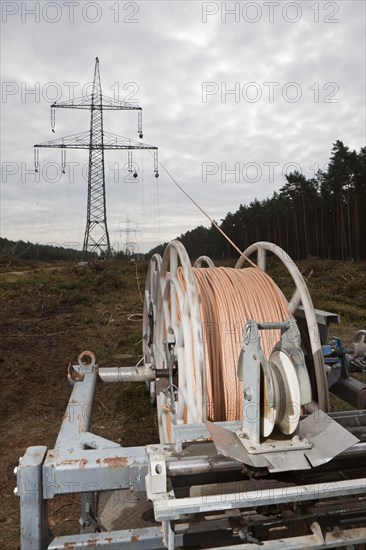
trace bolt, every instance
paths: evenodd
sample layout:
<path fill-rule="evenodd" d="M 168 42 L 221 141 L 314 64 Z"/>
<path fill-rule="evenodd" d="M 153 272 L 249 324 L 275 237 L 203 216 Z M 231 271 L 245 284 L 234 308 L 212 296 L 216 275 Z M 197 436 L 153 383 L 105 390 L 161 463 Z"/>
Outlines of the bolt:
<path fill-rule="evenodd" d="M 255 353 L 253 356 L 254 361 L 255 360 L 257 360 L 257 356 Z"/>
<path fill-rule="evenodd" d="M 247 401 L 251 401 L 252 399 L 252 389 L 250 387 L 246 387 L 244 391 L 244 397 Z"/>
<path fill-rule="evenodd" d="M 137 475 L 136 477 L 136 481 L 139 482 L 141 481 L 142 477 L 141 475 Z"/>
<path fill-rule="evenodd" d="M 245 436 L 245 434 L 241 433 L 243 434 L 239 434 L 240 439 L 241 438 L 244 438 Z"/>
<path fill-rule="evenodd" d="M 271 448 L 275 448 L 277 446 L 273 444 L 270 445 Z"/>
<path fill-rule="evenodd" d="M 15 496 L 19 495 L 18 494 L 18 487 L 15 487 L 13 491 Z"/>
<path fill-rule="evenodd" d="M 250 450 L 254 451 L 255 449 L 255 447 L 254 446 L 250 446 Z"/>

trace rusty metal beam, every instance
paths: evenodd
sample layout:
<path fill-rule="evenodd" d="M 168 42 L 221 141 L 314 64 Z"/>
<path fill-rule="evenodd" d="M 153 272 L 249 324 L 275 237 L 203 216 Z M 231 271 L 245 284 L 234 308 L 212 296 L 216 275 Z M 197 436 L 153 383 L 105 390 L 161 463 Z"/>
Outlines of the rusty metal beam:
<path fill-rule="evenodd" d="M 144 490 L 145 486 L 144 478 L 147 473 L 147 455 L 144 447 L 114 448 L 105 449 L 93 449 L 68 451 L 52 450 L 48 452 L 43 467 L 43 492 L 44 498 L 49 499 L 59 494 L 77 493 L 130 488 L 138 490 Z"/>
<path fill-rule="evenodd" d="M 107 532 L 84 535 L 75 535 L 59 537 L 55 538 L 48 547 L 48 550 L 64 550 L 68 549 L 79 550 L 90 550 L 90 548 L 108 548 L 108 550 L 136 550 L 155 550 L 164 548 L 162 531 L 160 527 L 151 527 L 138 529 Z"/>

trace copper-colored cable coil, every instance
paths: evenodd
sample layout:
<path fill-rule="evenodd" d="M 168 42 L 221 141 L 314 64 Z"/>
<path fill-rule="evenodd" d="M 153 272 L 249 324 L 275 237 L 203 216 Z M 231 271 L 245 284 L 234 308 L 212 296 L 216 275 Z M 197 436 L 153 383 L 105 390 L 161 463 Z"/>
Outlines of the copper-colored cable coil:
<path fill-rule="evenodd" d="M 205 354 L 207 398 L 207 418 L 212 421 L 237 420 L 241 418 L 243 402 L 242 385 L 237 376 L 238 359 L 243 343 L 243 328 L 248 320 L 259 322 L 281 322 L 291 317 L 285 298 L 272 279 L 265 273 L 257 268 L 236 269 L 219 267 L 220 268 L 192 268 L 198 293 L 203 331 L 203 342 Z M 262 330 L 261 334 L 261 348 L 268 359 L 274 345 L 280 340 L 280 330 Z M 183 268 L 178 268 L 178 278 L 183 290 L 185 290 Z"/>

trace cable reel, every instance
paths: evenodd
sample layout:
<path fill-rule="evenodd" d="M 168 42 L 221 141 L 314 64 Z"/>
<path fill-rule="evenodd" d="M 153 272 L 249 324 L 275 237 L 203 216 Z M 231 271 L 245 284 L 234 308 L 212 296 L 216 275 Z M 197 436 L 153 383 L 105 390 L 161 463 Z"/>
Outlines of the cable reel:
<path fill-rule="evenodd" d="M 162 257 L 158 254 L 154 254 L 151 258 L 146 279 L 143 310 L 143 336 L 142 340 L 143 346 L 143 355 L 145 364 L 147 363 L 154 364 L 155 348 L 155 330 L 156 316 L 157 298 Z M 150 401 L 153 406 L 156 401 L 155 381 L 149 381 L 150 397 Z"/>
<path fill-rule="evenodd" d="M 209 420 L 238 420 L 243 417 L 244 393 L 237 371 L 237 364 L 240 348 L 234 361 L 223 360 L 230 371 L 236 373 L 226 391 L 222 389 L 222 373 L 215 370 L 220 358 L 210 363 L 207 356 L 207 339 L 212 338 L 203 314 L 203 307 L 208 308 L 212 306 L 213 298 L 204 300 L 200 281 L 206 279 L 213 281 L 220 276 L 231 280 L 234 304 L 240 308 L 243 302 L 258 306 L 261 318 L 255 320 L 260 324 L 286 323 L 286 327 L 261 330 L 261 346 L 262 355 L 270 373 L 267 378 L 263 376 L 263 365 L 259 364 L 263 405 L 260 414 L 260 437 L 268 437 L 275 426 L 285 435 L 290 435 L 296 430 L 302 408 L 311 401 L 311 388 L 296 323 L 292 318 L 287 302 L 281 292 L 268 275 L 254 267 L 242 269 L 239 261 L 235 269 L 215 267 L 211 259 L 206 256 L 199 257 L 193 267 L 184 246 L 178 241 L 172 241 L 166 248 L 161 264 L 154 255 L 149 269 L 144 310 L 144 349 L 145 361 L 151 360 L 156 370 L 156 397 L 160 439 L 162 443 L 174 442 L 174 425 L 204 423 Z M 275 293 L 274 318 L 266 312 L 267 302 L 271 300 L 271 296 L 260 301 L 256 293 L 263 285 Z M 309 293 L 299 271 L 296 279 L 297 294 L 301 291 L 303 304 L 304 294 Z M 241 325 L 235 340 L 243 347 L 243 329 L 248 317 Z M 276 246 L 269 243 L 255 243 L 249 253 L 265 244 L 271 251 Z M 280 249 L 284 262 L 292 262 L 291 269 L 294 273 L 293 261 Z M 212 388 L 219 391 L 219 398 L 212 396 Z M 225 303 L 225 293 L 218 287 L 221 298 Z M 227 409 L 220 418 L 223 401 Z M 239 289 L 235 288 L 237 278 L 242 282 Z M 154 314 L 153 329 L 149 323 Z M 263 261 L 263 255 L 258 254 L 259 262 Z M 269 392 L 272 396 L 272 401 L 267 399 Z"/>
<path fill-rule="evenodd" d="M 205 263 L 206 267 L 215 267 L 215 265 L 213 261 L 208 256 L 202 255 L 204 256 L 201 256 L 194 262 L 193 267 L 195 267 L 199 268 L 204 267 L 203 263 L 204 265 Z"/>
<path fill-rule="evenodd" d="M 257 254 L 257 264 L 264 272 L 266 269 L 266 256 L 268 251 L 272 253 L 278 257 L 286 267 L 290 274 L 296 287 L 296 290 L 288 304 L 289 313 L 293 314 L 301 303 L 304 309 L 310 344 L 312 358 L 314 365 L 315 383 L 313 389 L 313 397 L 315 401 L 309 408 L 319 408 L 326 412 L 329 408 L 329 397 L 326 370 L 323 357 L 321 342 L 318 326 L 311 297 L 305 281 L 295 263 L 287 253 L 277 245 L 268 242 L 262 241 L 253 244 L 244 251 L 242 256 L 236 264 L 235 268 L 242 268 L 245 262 L 244 255 L 250 257 L 255 251 Z"/>
<path fill-rule="evenodd" d="M 178 241 L 172 241 L 167 247 L 164 254 L 161 267 L 159 282 L 156 324 L 156 345 L 155 365 L 158 370 L 168 370 L 173 368 L 174 363 L 178 365 L 178 378 L 173 386 L 167 382 L 167 378 L 159 378 L 156 383 L 157 395 L 157 409 L 160 440 L 165 443 L 173 440 L 172 424 L 192 424 L 206 421 L 205 400 L 205 362 L 203 346 L 203 333 L 196 286 L 193 276 L 190 260 L 184 246 Z M 180 270 L 183 273 L 185 288 L 182 287 L 182 282 L 179 278 Z M 174 362 L 172 365 L 172 352 L 174 356 Z"/>

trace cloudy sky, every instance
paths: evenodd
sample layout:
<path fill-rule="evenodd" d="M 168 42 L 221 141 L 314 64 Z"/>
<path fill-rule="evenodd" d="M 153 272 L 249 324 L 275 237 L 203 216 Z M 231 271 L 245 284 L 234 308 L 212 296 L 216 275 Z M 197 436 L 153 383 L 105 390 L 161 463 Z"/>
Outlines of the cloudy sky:
<path fill-rule="evenodd" d="M 50 125 L 50 105 L 56 99 L 65 100 L 83 95 L 92 79 L 95 57 L 99 56 L 103 93 L 124 100 L 137 100 L 143 108 L 144 142 L 158 146 L 160 160 L 194 199 L 217 221 L 241 204 L 270 196 L 284 184 L 284 173 L 299 169 L 308 177 L 327 164 L 333 141 L 340 139 L 353 150 L 365 145 L 365 6 L 364 0 L 312 1 L 201 2 L 197 1 L 46 1 L 5 1 L 1 1 L 2 17 L 1 60 L 2 82 L 2 121 L 1 236 L 8 238 L 81 247 L 85 230 L 87 186 L 86 175 L 87 151 L 68 151 L 66 175 L 60 173 L 60 149 L 41 149 L 39 175 L 33 170 L 33 144 L 88 130 L 88 111 L 56 110 L 56 133 L 52 135 Z M 152 159 L 148 152 L 136 154 L 133 159 L 138 167 L 139 179 L 130 181 L 126 169 L 127 156 L 122 152 L 106 152 L 106 175 L 108 222 L 111 242 L 115 249 L 123 249 L 127 239 L 143 252 L 196 226 L 210 224 L 175 186 L 161 168 L 159 180 L 154 178 Z M 137 140 L 137 117 L 135 112 L 106 112 L 105 130 Z"/>

